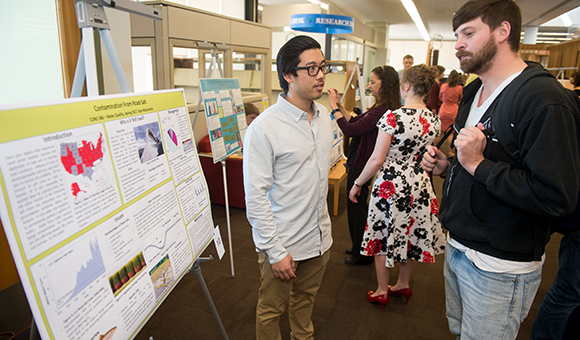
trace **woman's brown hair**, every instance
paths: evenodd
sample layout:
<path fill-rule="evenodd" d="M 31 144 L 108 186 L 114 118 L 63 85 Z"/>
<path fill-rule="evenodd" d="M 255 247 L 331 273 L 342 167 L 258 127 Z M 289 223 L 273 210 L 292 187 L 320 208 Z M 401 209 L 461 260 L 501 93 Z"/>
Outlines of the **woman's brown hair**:
<path fill-rule="evenodd" d="M 398 74 L 392 66 L 378 66 L 371 71 L 381 82 L 381 86 L 375 103 L 373 107 L 383 106 L 390 110 L 395 110 L 401 107 L 401 103 Z"/>
<path fill-rule="evenodd" d="M 435 78 L 437 77 L 437 72 L 433 69 L 429 67 L 424 64 L 420 64 L 407 69 L 403 73 L 401 83 L 407 83 L 411 84 L 414 93 L 419 95 L 426 96 L 435 82 Z"/>

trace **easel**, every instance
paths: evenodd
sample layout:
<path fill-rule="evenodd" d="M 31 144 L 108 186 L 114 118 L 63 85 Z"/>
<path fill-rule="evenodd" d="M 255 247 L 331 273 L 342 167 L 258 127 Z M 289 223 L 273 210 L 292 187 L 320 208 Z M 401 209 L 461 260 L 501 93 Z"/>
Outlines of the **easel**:
<path fill-rule="evenodd" d="M 224 195 L 226 211 L 226 217 L 229 245 L 229 251 L 230 257 L 232 278 L 235 278 L 233 255 L 232 244 L 231 229 L 229 205 L 228 189 L 226 171 L 226 159 L 222 159 L 221 161 L 224 187 Z M 218 48 L 216 44 L 202 43 L 197 43 L 197 46 L 201 48 L 209 48 L 211 55 L 211 61 L 205 78 L 210 78 L 212 70 L 213 70 L 214 60 L 222 79 L 224 77 L 219 56 Z M 203 101 L 203 97 L 200 88 L 200 94 L 194 117 L 192 124 L 192 130 L 194 127 L 199 113 L 200 107 Z M 222 47 L 222 50 L 227 49 Z"/>
<path fill-rule="evenodd" d="M 360 85 L 365 83 L 362 75 L 359 71 L 359 66 L 358 62 L 359 58 L 357 58 L 355 64 L 354 70 L 351 74 L 349 79 L 346 85 L 341 99 L 341 103 L 344 103 L 348 88 L 351 87 L 354 89 L 356 89 L 352 84 L 356 73 L 357 84 L 359 91 L 361 107 L 362 113 L 367 111 L 366 101 L 366 97 L 364 89 L 364 85 Z"/>
<path fill-rule="evenodd" d="M 158 20 L 163 20 L 163 12 L 130 0 L 75 0 L 75 6 L 79 27 L 82 31 L 82 42 L 77 62 L 71 97 L 81 97 L 83 82 L 86 78 L 88 96 L 99 96 L 95 44 L 93 33 L 98 29 L 120 86 L 123 93 L 131 92 L 109 32 L 110 30 L 104 9 L 104 6 L 110 7 L 141 15 Z M 208 258 L 199 258 L 195 260 L 191 270 L 196 276 L 224 339 L 229 340 L 201 273 L 200 263 L 212 260 L 212 256 Z M 35 340 L 40 338 L 34 319 L 32 321 L 30 339 Z M 229 213 L 228 215 L 228 232 L 229 230 Z M 230 253 L 231 251 L 231 240 L 230 242 Z M 90 4 L 85 3 L 90 1 Z"/>

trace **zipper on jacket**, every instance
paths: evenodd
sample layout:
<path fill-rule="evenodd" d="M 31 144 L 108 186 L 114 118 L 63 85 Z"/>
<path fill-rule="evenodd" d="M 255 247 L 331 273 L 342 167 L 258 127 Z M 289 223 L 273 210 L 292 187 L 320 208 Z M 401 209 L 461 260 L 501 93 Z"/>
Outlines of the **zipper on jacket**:
<path fill-rule="evenodd" d="M 446 190 L 446 196 L 448 199 L 449 195 L 449 192 L 452 181 L 453 180 L 454 172 L 457 166 L 457 164 L 456 163 L 453 167 L 452 165 L 451 171 L 450 169 L 448 184 Z"/>

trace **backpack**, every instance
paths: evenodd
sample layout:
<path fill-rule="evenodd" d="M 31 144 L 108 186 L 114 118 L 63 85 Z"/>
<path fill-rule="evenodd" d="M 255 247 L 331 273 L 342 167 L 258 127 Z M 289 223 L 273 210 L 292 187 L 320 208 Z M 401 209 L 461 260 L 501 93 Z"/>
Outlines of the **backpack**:
<path fill-rule="evenodd" d="M 542 68 L 535 69 L 524 76 L 519 76 L 514 79 L 510 85 L 516 85 L 506 87 L 500 96 L 492 118 L 490 131 L 497 139 L 506 152 L 519 163 L 523 162 L 513 129 L 509 127 L 515 127 L 513 113 L 515 111 L 510 109 L 519 91 L 526 82 L 533 78 L 541 76 L 546 76 L 547 71 Z M 570 215 L 555 220 L 552 226 L 554 232 L 558 232 L 565 235 L 580 229 L 580 193 L 579 191 L 577 206 Z M 576 118 L 580 120 L 580 98 L 571 92 L 571 97 L 573 97 L 577 106 Z M 508 108 L 502 110 L 502 106 Z M 495 123 L 502 122 L 498 124 Z"/>

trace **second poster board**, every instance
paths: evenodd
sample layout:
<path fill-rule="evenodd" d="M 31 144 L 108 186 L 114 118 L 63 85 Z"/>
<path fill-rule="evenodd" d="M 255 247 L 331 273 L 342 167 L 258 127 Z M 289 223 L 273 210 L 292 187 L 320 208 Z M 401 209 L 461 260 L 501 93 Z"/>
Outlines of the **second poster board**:
<path fill-rule="evenodd" d="M 243 141 L 247 125 L 246 121 L 242 95 L 238 79 L 223 78 L 217 79 L 204 78 L 199 80 L 202 94 L 207 125 L 211 143 L 212 152 L 214 163 L 220 161 L 241 150 L 243 145 Z"/>

